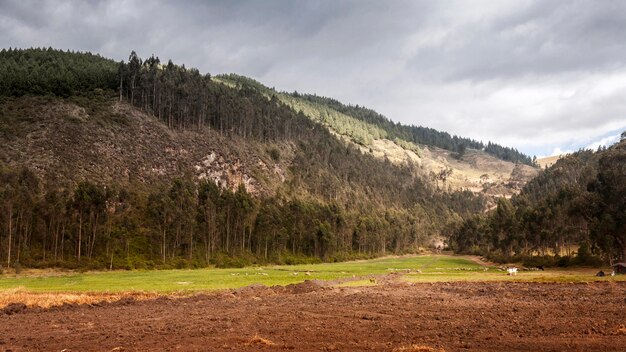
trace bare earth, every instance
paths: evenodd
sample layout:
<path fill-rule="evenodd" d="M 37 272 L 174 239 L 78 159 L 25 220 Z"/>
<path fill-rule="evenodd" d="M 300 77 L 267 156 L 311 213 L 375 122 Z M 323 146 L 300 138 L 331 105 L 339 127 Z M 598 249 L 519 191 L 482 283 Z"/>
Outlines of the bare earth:
<path fill-rule="evenodd" d="M 535 283 L 456 283 L 408 284 L 396 281 L 386 281 L 370 287 L 326 287 L 312 281 L 283 288 L 249 287 L 234 291 L 174 299 L 164 297 L 140 302 L 130 298 L 113 303 L 76 306 L 68 305 L 49 309 L 31 308 L 13 305 L 0 310 L 0 351 L 92 351 L 168 351 L 246 351 L 269 350 L 322 351 L 576 351 L 626 351 L 626 282 L 606 282 L 575 284 Z"/>

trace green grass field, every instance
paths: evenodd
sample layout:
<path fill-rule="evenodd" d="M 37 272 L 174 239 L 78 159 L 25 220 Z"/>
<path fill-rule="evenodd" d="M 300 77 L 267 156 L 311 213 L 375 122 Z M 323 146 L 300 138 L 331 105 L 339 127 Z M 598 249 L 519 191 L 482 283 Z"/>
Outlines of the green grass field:
<path fill-rule="evenodd" d="M 545 271 L 520 272 L 517 276 L 510 276 L 494 267 L 483 266 L 465 258 L 441 255 L 425 256 L 399 257 L 340 263 L 285 266 L 252 267 L 237 269 L 208 269 L 145 271 L 129 271 L 70 273 L 27 272 L 21 275 L 0 275 L 0 291 L 20 289 L 30 292 L 97 292 L 110 293 L 136 291 L 165 293 L 202 291 L 237 288 L 253 284 L 274 285 L 284 285 L 301 282 L 308 279 L 325 280 L 351 279 L 356 278 L 354 282 L 340 284 L 349 286 L 372 285 L 370 281 L 362 277 L 386 274 L 396 271 L 404 273 L 402 280 L 409 282 L 476 281 L 584 282 L 603 280 L 626 280 L 626 276 L 599 278 L 594 277 L 596 269 L 549 270 Z"/>

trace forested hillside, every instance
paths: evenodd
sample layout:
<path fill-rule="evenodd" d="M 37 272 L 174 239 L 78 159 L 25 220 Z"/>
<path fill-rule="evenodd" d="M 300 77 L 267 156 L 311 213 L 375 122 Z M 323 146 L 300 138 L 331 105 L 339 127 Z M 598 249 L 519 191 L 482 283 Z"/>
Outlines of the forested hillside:
<path fill-rule="evenodd" d="M 293 262 L 305 260 L 335 260 L 392 253 L 413 252 L 426 245 L 450 222 L 466 218 L 484 208 L 484 199 L 470 192 L 438 192 L 432 185 L 413 173 L 409 166 L 397 165 L 374 157 L 336 138 L 328 129 L 277 98 L 252 87 L 232 87 L 215 81 L 210 75 L 152 57 L 142 60 L 132 52 L 128 63 L 115 64 L 94 54 L 31 49 L 27 50 L 3 50 L 0 54 L 0 82 L 11 82 L 3 86 L 0 109 L 0 186 L 0 259 L 7 265 L 115 268 L 219 265 L 234 266 L 255 262 Z M 29 66 L 29 70 L 11 70 L 17 62 Z"/>
<path fill-rule="evenodd" d="M 506 260 L 536 256 L 561 255 L 560 264 L 568 264 L 571 256 L 576 255 L 574 261 L 581 264 L 592 263 L 597 260 L 614 261 L 626 261 L 626 137 L 621 142 L 607 149 L 601 149 L 596 152 L 585 150 L 574 153 L 560 159 L 551 167 L 545 170 L 525 186 L 520 195 L 510 200 L 500 199 L 496 210 L 484 215 L 476 215 L 463 222 L 451 236 L 450 245 L 457 251 L 469 253 L 479 253 Z M 558 257 L 547 260 L 555 264 Z"/>
<path fill-rule="evenodd" d="M 335 99 L 309 94 L 301 94 L 297 92 L 289 93 L 276 92 L 249 78 L 233 74 L 219 76 L 218 78 L 239 86 L 253 88 L 268 95 L 274 95 L 297 111 L 302 111 L 329 125 L 340 134 L 349 136 L 357 143 L 366 146 L 371 145 L 372 140 L 384 138 L 392 140 L 406 149 L 410 149 L 420 153 L 417 145 L 421 145 L 442 148 L 461 155 L 469 148 L 484 151 L 502 160 L 535 166 L 535 159 L 523 154 L 513 148 L 505 147 L 490 142 L 486 145 L 479 141 L 457 136 L 452 136 L 448 133 L 421 126 L 407 126 L 392 121 L 373 110 L 364 107 L 343 104 Z"/>

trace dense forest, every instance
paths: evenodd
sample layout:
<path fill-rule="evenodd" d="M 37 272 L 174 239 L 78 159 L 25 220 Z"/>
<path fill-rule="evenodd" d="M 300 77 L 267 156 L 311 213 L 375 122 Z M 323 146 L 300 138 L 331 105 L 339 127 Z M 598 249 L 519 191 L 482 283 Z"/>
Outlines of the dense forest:
<path fill-rule="evenodd" d="M 91 91 L 95 89 L 116 89 L 117 85 L 118 64 L 112 60 L 88 53 L 67 52 L 50 48 L 46 49 L 0 49 L 0 96 L 19 96 L 27 94 L 43 95 L 50 94 L 66 97 L 78 92 Z"/>
<path fill-rule="evenodd" d="M 131 187 L 98 185 L 87 181 L 79 183 L 74 189 L 43 189 L 36 176 L 28 170 L 10 171 L 0 172 L 3 235 L 0 255 L 6 265 L 51 266 L 106 268 L 138 268 L 204 266 L 210 263 L 219 266 L 240 266 L 255 263 L 293 263 L 305 261 L 334 261 L 396 253 L 412 253 L 439 230 L 435 223 L 446 220 L 445 212 L 453 212 L 442 204 L 437 208 L 416 204 L 410 209 L 391 208 L 387 209 L 356 210 L 334 203 L 300 199 L 287 200 L 279 197 L 256 199 L 241 188 L 235 192 L 220 189 L 211 181 L 174 180 L 170 185 L 147 191 Z M 450 199 L 445 203 L 455 204 L 458 209 L 481 205 L 469 203 L 464 199 Z"/>
<path fill-rule="evenodd" d="M 292 263 L 305 260 L 335 260 L 415 251 L 426 245 L 450 223 L 459 221 L 484 208 L 484 199 L 469 192 L 436 192 L 429 183 L 413 175 L 409 168 L 378 159 L 340 141 L 318 123 L 278 99 L 251 87 L 232 87 L 215 81 L 210 75 L 169 62 L 164 65 L 154 56 L 142 60 L 133 51 L 127 63 L 116 63 L 93 54 L 41 49 L 3 50 L 0 55 L 0 72 L 5 76 L 15 61 L 30 69 L 11 71 L 11 82 L 2 87 L 3 105 L 0 132 L 10 135 L 15 127 L 9 126 L 16 118 L 28 124 L 37 124 L 37 116 L 24 117 L 21 95 L 53 95 L 42 104 L 59 102 L 64 98 L 70 103 L 78 102 L 91 113 L 124 125 L 124 119 L 101 106 L 121 101 L 148 113 L 174 131 L 214 131 L 232 140 L 243 140 L 265 148 L 276 143 L 287 143 L 296 146 L 289 160 L 290 175 L 272 195 L 254 196 L 243 187 L 234 190 L 218 187 L 213 181 L 201 180 L 183 171 L 178 178 L 164 178 L 159 184 L 143 184 L 139 181 L 100 183 L 90 179 L 52 183 L 37 174 L 38 165 L 0 165 L 0 258 L 6 265 L 53 266 L 111 268 L 204 266 L 208 264 L 232 266 L 263 262 Z M 281 150 L 271 149 L 270 155 L 277 161 L 284 157 Z M 64 72 L 70 77 L 57 80 L 58 72 Z M 87 123 L 74 119 L 67 124 Z M 108 122 L 94 125 L 106 129 Z"/>
<path fill-rule="evenodd" d="M 527 184 L 519 195 L 510 200 L 500 199 L 496 209 L 486 214 L 475 215 L 460 224 L 450 237 L 450 245 L 459 252 L 484 254 L 496 259 L 507 260 L 515 258 L 537 263 L 537 256 L 553 264 L 568 264 L 574 255 L 574 262 L 581 264 L 591 264 L 600 261 L 611 262 L 626 261 L 626 132 L 621 143 L 596 151 L 582 150 L 562 158 Z"/>

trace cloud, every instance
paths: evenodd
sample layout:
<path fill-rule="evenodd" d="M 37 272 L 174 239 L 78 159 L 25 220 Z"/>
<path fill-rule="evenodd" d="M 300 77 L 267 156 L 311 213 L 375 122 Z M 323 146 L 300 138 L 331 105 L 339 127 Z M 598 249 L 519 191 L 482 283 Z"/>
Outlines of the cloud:
<path fill-rule="evenodd" d="M 616 143 L 620 140 L 620 134 L 615 134 L 617 135 L 613 135 L 602 138 L 589 144 L 585 147 L 585 149 L 596 150 L 600 147 L 607 147 L 612 145 Z"/>
<path fill-rule="evenodd" d="M 164 61 L 171 59 L 213 74 L 235 72 L 249 76 L 281 90 L 307 92 L 330 96 L 345 102 L 371 107 L 395 121 L 435 128 L 485 141 L 490 140 L 509 145 L 529 153 L 546 154 L 558 147 L 576 150 L 589 144 L 589 137 L 598 139 L 626 126 L 626 2 L 606 1 L 600 5 L 593 1 L 492 1 L 486 0 L 434 2 L 430 1 L 293 1 L 279 0 L 257 1 L 156 1 L 116 0 L 110 1 L 0 1 L 0 47 L 48 46 L 96 52 L 117 60 L 126 59 L 132 49 L 142 56 L 157 55 Z"/>
<path fill-rule="evenodd" d="M 561 155 L 573 153 L 573 150 L 562 150 L 562 149 L 558 147 L 553 150 L 553 152 L 548 156 L 559 156 Z"/>

